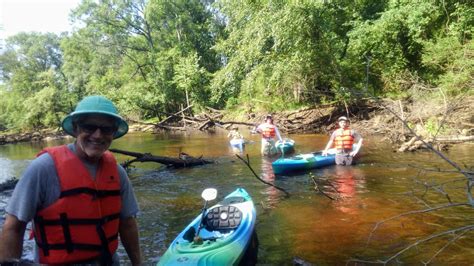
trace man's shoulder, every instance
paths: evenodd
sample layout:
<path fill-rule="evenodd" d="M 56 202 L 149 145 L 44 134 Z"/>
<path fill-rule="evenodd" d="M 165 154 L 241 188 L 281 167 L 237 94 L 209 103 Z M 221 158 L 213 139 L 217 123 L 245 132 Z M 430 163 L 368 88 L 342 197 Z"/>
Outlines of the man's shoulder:
<path fill-rule="evenodd" d="M 54 168 L 54 161 L 50 154 L 46 152 L 41 154 L 40 155 L 32 160 L 29 166 L 29 167 L 36 168 L 48 168 L 53 166 Z"/>

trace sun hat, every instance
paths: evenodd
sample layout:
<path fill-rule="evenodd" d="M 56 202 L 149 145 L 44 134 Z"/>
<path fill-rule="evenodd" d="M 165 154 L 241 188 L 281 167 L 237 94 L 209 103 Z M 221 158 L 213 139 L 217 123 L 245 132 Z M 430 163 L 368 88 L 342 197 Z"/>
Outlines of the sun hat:
<path fill-rule="evenodd" d="M 95 95 L 86 97 L 79 102 L 76 107 L 74 111 L 64 118 L 62 122 L 62 127 L 65 132 L 70 135 L 75 137 L 73 123 L 75 121 L 81 116 L 86 115 L 105 115 L 114 118 L 116 122 L 118 128 L 112 137 L 115 139 L 120 138 L 128 132 L 128 125 L 126 121 L 119 115 L 117 110 L 113 103 L 108 99 L 102 96 Z"/>
<path fill-rule="evenodd" d="M 338 118 L 338 122 L 344 120 L 345 121 L 349 121 L 349 119 L 347 117 L 343 116 L 342 116 Z"/>

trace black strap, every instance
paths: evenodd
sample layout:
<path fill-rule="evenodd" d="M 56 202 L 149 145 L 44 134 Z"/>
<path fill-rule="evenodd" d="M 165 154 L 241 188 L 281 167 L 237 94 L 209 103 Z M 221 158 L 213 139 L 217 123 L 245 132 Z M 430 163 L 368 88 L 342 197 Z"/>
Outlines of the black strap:
<path fill-rule="evenodd" d="M 44 226 L 41 224 L 43 220 L 44 219 L 40 216 L 37 216 L 35 219 L 35 224 L 37 224 L 40 232 L 39 231 L 42 242 L 46 245 L 45 246 L 43 249 L 42 248 L 44 256 L 49 256 L 49 247 L 45 230 Z M 36 241 L 37 242 L 38 244 L 38 241 Z M 35 239 L 37 240 L 37 238 Z"/>
<path fill-rule="evenodd" d="M 84 250 L 97 251 L 102 249 L 103 245 L 101 244 L 92 244 L 76 243 L 72 243 L 72 248 L 76 250 Z M 47 244 L 36 241 L 37 244 L 40 249 L 45 250 L 58 250 L 67 249 L 67 244 L 63 243 L 59 244 Z M 109 242 L 111 242 L 117 239 L 118 239 L 118 234 L 116 234 L 106 239 Z M 48 254 L 49 256 L 49 251 Z"/>
<path fill-rule="evenodd" d="M 97 219 L 93 219 L 83 218 L 79 219 L 73 218 L 68 218 L 67 223 L 70 225 L 98 225 L 96 224 L 102 225 L 110 221 L 117 219 L 119 219 L 120 215 L 120 213 L 116 213 Z M 50 219 L 46 220 L 41 217 L 41 220 L 38 220 L 38 216 L 36 219 L 35 217 L 35 223 L 36 223 L 42 226 L 52 226 L 63 225 L 62 221 L 59 219 Z"/>
<path fill-rule="evenodd" d="M 60 198 L 81 194 L 83 193 L 92 195 L 95 198 L 102 198 L 110 196 L 120 196 L 120 190 L 96 190 L 91 188 L 85 187 L 78 187 L 80 188 L 76 188 L 68 190 L 62 191 L 59 197 Z"/>
<path fill-rule="evenodd" d="M 101 263 L 105 265 L 111 265 L 112 263 L 112 254 L 111 254 L 108 246 L 109 242 L 103 229 L 101 225 L 98 224 L 96 227 L 96 230 L 101 241 Z"/>
<path fill-rule="evenodd" d="M 104 224 L 120 217 L 120 213 L 113 214 L 99 219 L 68 219 L 65 213 L 60 213 L 60 219 L 47 220 L 40 216 L 35 217 L 35 225 L 39 230 L 41 238 L 41 242 L 36 238 L 36 242 L 39 248 L 42 249 L 44 256 L 49 256 L 49 250 L 59 250 L 66 249 L 69 254 L 75 249 L 80 250 L 90 250 L 94 251 L 101 250 L 101 257 L 107 260 L 103 262 L 108 265 L 112 258 L 107 244 L 118 238 L 118 233 L 108 238 L 107 238 L 102 228 Z M 70 225 L 95 225 L 101 241 L 101 244 L 93 244 L 73 243 L 70 231 Z M 62 226 L 65 242 L 66 243 L 54 244 L 48 244 L 45 228 L 47 226 Z"/>
<path fill-rule="evenodd" d="M 70 231 L 69 224 L 66 213 L 61 213 L 60 216 L 61 225 L 63 230 L 64 237 L 66 244 L 66 248 L 68 253 L 72 253 L 73 251 L 73 245 Z"/>

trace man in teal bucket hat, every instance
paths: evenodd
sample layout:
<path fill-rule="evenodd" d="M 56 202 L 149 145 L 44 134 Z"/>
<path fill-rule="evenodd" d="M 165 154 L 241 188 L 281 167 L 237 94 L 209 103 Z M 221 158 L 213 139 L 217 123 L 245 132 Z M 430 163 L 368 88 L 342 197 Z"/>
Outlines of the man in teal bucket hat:
<path fill-rule="evenodd" d="M 63 120 L 62 127 L 66 133 L 76 138 L 75 143 L 54 147 L 49 147 L 40 152 L 27 168 L 15 188 L 6 210 L 6 217 L 0 238 L 0 262 L 16 261 L 21 257 L 23 246 L 23 238 L 27 223 L 33 221 L 32 229 L 36 244 L 35 249 L 35 262 L 43 264 L 70 264 L 119 265 L 119 259 L 116 253 L 119 237 L 124 247 L 132 265 L 140 265 L 141 261 L 137 223 L 135 218 L 139 211 L 137 202 L 126 172 L 116 161 L 113 155 L 108 150 L 113 140 L 121 137 L 128 132 L 128 124 L 119 114 L 113 103 L 103 96 L 88 96 L 78 103 L 74 111 Z"/>
<path fill-rule="evenodd" d="M 111 101 L 106 98 L 102 96 L 90 96 L 85 98 L 80 102 L 78 104 L 74 112 L 70 114 L 64 119 L 62 123 L 62 127 L 66 133 L 70 135 L 75 136 L 74 129 L 74 124 L 81 116 L 83 117 L 87 115 L 102 115 L 106 116 L 115 120 L 115 125 L 117 129 L 113 136 L 114 139 L 120 138 L 128 132 L 128 125 L 126 121 L 119 115 L 117 110 Z"/>

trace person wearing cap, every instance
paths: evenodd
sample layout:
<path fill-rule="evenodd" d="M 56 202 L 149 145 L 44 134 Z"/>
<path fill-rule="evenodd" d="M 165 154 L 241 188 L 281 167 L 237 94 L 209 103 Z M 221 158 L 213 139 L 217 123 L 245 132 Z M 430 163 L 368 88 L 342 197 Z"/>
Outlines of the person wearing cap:
<path fill-rule="evenodd" d="M 116 161 L 113 155 L 108 150 L 113 140 L 121 137 L 128 132 L 128 124 L 118 113 L 113 103 L 103 96 L 88 96 L 78 103 L 74 111 L 62 121 L 62 127 L 65 132 L 75 138 L 75 143 L 43 149 L 28 166 L 15 188 L 6 208 L 6 217 L 0 237 L 0 263 L 18 260 L 22 255 L 24 235 L 28 221 L 32 221 L 32 236 L 35 240 L 35 262 L 42 264 L 78 264 L 101 265 L 119 265 L 119 259 L 116 253 L 119 238 L 126 251 L 132 265 L 140 265 L 141 261 L 137 223 L 135 217 L 140 211 L 130 182 L 126 172 Z"/>
<path fill-rule="evenodd" d="M 259 125 L 255 130 L 256 132 L 261 134 L 262 138 L 261 143 L 261 151 L 262 155 L 272 156 L 273 155 L 277 154 L 277 150 L 275 146 L 275 137 L 279 140 L 281 141 L 282 139 L 278 129 L 274 124 L 273 122 L 273 118 L 270 114 L 265 117 L 265 122 Z"/>
<path fill-rule="evenodd" d="M 227 136 L 229 139 L 230 137 L 230 144 L 232 148 L 235 153 L 242 153 L 244 149 L 245 141 L 243 135 L 238 131 L 238 127 L 232 127 Z"/>
<path fill-rule="evenodd" d="M 238 131 L 238 127 L 233 127 L 229 132 L 227 136 L 229 138 L 232 140 L 237 140 L 244 139 L 244 138 L 240 132 Z"/>
<path fill-rule="evenodd" d="M 336 151 L 336 155 L 335 160 L 337 165 L 351 165 L 353 158 L 359 151 L 362 145 L 362 139 L 361 135 L 354 130 L 349 128 L 350 122 L 345 116 L 340 116 L 338 122 L 339 128 L 334 131 L 331 136 L 322 154 L 323 156 L 327 156 L 329 150 L 334 144 Z M 357 142 L 356 146 L 353 144 Z"/>

